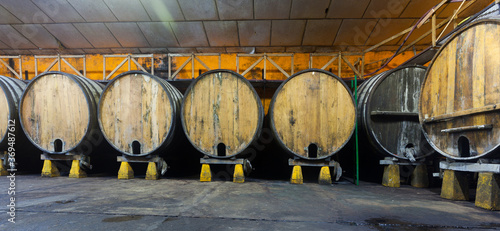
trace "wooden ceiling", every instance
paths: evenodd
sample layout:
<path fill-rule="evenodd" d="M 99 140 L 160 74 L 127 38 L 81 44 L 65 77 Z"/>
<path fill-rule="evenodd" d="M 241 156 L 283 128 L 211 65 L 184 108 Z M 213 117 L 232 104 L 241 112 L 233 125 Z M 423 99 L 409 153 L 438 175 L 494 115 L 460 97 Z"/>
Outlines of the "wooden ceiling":
<path fill-rule="evenodd" d="M 189 53 L 193 52 L 208 53 L 242 52 L 246 53 L 277 52 L 332 52 L 342 50 L 362 49 L 380 42 L 415 24 L 421 16 L 442 0 L 251 0 L 50 0 L 0 0 L 0 54 L 43 54 L 142 53 Z M 461 2 L 446 3 L 437 12 L 438 22 L 452 15 Z M 463 18 L 479 11 L 492 2 L 491 0 L 478 0 L 458 17 Z M 400 37 L 379 48 L 379 50 L 394 50 L 404 37 Z M 426 24 L 411 36 L 413 40 L 430 29 L 430 25 Z M 431 38 L 420 41 L 417 45 L 428 46 Z"/>

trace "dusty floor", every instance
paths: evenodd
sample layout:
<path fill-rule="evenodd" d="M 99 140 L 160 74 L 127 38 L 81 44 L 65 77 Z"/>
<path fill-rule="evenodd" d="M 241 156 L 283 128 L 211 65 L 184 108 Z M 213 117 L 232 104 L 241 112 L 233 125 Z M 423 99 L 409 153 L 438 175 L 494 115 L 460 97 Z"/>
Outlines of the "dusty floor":
<path fill-rule="evenodd" d="M 130 180 L 118 180 L 113 177 L 92 177 L 81 179 L 72 179 L 67 177 L 43 178 L 37 175 L 18 175 L 15 182 L 15 224 L 8 221 L 9 214 L 5 212 L 0 216 L 0 230 L 198 230 L 465 230 L 500 230 L 500 211 L 493 212 L 474 207 L 473 201 L 459 202 L 439 198 L 439 189 L 421 189 L 404 186 L 400 188 L 388 188 L 375 184 L 362 182 L 359 187 L 346 182 L 327 186 L 312 183 L 306 183 L 302 185 L 293 185 L 283 181 L 268 181 L 249 179 L 243 184 L 221 181 L 202 183 L 194 179 L 161 179 L 157 181 L 148 181 L 138 178 Z M 0 177 L 0 203 L 7 212 L 10 198 L 8 191 L 10 180 L 6 177 Z"/>

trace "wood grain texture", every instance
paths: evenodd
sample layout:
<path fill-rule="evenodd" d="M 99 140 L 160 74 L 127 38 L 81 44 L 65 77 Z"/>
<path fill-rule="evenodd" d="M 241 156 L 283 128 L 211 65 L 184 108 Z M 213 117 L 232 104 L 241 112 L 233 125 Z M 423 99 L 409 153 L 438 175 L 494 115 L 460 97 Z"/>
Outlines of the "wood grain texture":
<path fill-rule="evenodd" d="M 86 137 L 89 130 L 97 126 L 96 113 L 96 102 L 102 90 L 94 83 L 84 86 L 84 80 L 79 77 L 63 73 L 53 72 L 38 75 L 27 87 L 20 104 L 20 119 L 25 133 L 34 144 L 46 152 L 55 153 L 54 141 L 60 139 L 63 144 L 61 152 L 56 153 L 64 153 L 75 149 Z"/>
<path fill-rule="evenodd" d="M 169 83 L 162 81 L 157 77 L 144 73 L 132 72 L 128 72 L 115 77 L 102 94 L 99 105 L 99 113 L 98 117 L 100 126 L 104 135 L 111 145 L 124 154 L 133 155 L 143 155 L 148 154 L 166 146 L 168 136 L 172 136 L 172 129 L 175 124 L 177 111 L 179 110 L 181 97 L 180 93 L 175 89 L 165 86 Z M 132 144 L 135 140 L 140 143 L 140 153 L 134 153 L 132 149 Z M 177 92 L 170 92 L 171 89 Z"/>
<path fill-rule="evenodd" d="M 368 80 L 359 88 L 358 101 L 358 118 L 361 134 L 366 135 L 372 146 L 381 154 L 385 156 L 391 156 L 403 159 L 409 159 L 406 155 L 408 148 L 412 148 L 414 152 L 412 154 L 416 160 L 422 158 L 433 153 L 433 149 L 428 143 L 422 131 L 421 126 L 418 120 L 418 100 L 421 84 L 425 76 L 426 68 L 421 66 L 412 66 L 408 67 L 403 67 L 384 72 L 373 77 Z"/>
<path fill-rule="evenodd" d="M 497 110 L 475 110 L 492 106 L 500 103 L 500 42 L 500 20 L 489 19 L 478 22 L 468 26 L 453 36 L 439 51 L 430 65 L 423 84 L 419 107 L 420 111 L 419 117 L 425 133 L 435 149 L 445 156 L 456 159 L 475 159 L 489 154 L 500 145 L 500 115 Z M 484 125 L 493 124 L 492 129 L 466 130 L 461 132 L 445 133 L 441 130 Z M 445 116 L 452 115 L 449 119 L 432 122 L 428 118 Z M 469 143 L 469 149 L 464 149 L 462 144 Z M 478 113 L 470 114 L 464 112 L 483 111 Z"/>
<path fill-rule="evenodd" d="M 297 73 L 280 86 L 274 96 L 270 107 L 271 117 L 271 125 L 278 138 L 278 141 L 287 149 L 295 155 L 302 158 L 311 159 L 320 159 L 328 157 L 336 153 L 350 138 L 353 132 L 356 118 L 355 112 L 355 108 L 352 96 L 349 90 L 339 78 L 330 73 L 313 69 Z M 317 152 L 316 156 L 310 155 L 308 149 L 311 144 L 317 145 Z"/>
<path fill-rule="evenodd" d="M 214 157 L 228 157 L 237 155 L 249 146 L 258 135 L 262 126 L 263 110 L 261 102 L 255 91 L 248 81 L 241 76 L 234 72 L 222 70 L 214 70 L 206 73 L 196 79 L 187 90 L 185 94 L 181 116 L 184 130 L 189 140 L 198 150 L 207 155 Z M 218 156 L 217 147 L 221 143 L 225 145 L 225 154 Z"/>

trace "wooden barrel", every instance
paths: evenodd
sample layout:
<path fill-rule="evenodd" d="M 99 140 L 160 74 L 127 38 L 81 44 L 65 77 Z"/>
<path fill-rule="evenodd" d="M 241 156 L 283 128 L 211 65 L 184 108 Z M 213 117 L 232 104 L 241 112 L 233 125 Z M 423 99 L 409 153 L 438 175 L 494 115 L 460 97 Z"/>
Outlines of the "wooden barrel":
<path fill-rule="evenodd" d="M 136 156 L 142 156 L 154 153 L 158 153 L 166 148 L 171 141 L 177 128 L 182 97 L 181 93 L 166 81 L 148 73 L 140 71 L 129 71 L 116 76 L 107 86 L 103 92 L 99 104 L 99 111 L 98 115 L 99 125 L 104 136 L 111 145 L 120 152 L 127 155 Z"/>
<path fill-rule="evenodd" d="M 18 116 L 18 106 L 22 93 L 26 87 L 26 84 L 22 81 L 18 79 L 2 76 L 0 76 L 0 138 L 0 146 L 1 150 L 5 150 L 8 144 L 9 131 L 15 136 L 21 129 L 19 125 Z M 9 126 L 13 126 L 14 130 L 8 130 Z"/>
<path fill-rule="evenodd" d="M 421 92 L 419 108 L 419 118 L 426 136 L 431 145 L 441 154 L 451 159 L 464 160 L 476 159 L 494 155 L 498 156 L 498 149 L 500 145 L 500 79 L 500 19 L 487 19 L 478 21 L 465 27 L 452 36 L 438 51 L 428 68 Z"/>
<path fill-rule="evenodd" d="M 212 70 L 203 74 L 193 81 L 185 93 L 181 113 L 182 126 L 188 139 L 196 149 L 206 155 L 217 158 L 226 158 L 236 156 L 244 151 L 252 142 L 258 138 L 262 127 L 264 112 L 261 101 L 252 85 L 242 76 L 235 72 L 227 70 Z"/>
<path fill-rule="evenodd" d="M 20 103 L 20 121 L 25 134 L 34 145 L 45 152 L 53 154 L 63 154 L 69 152 L 74 152 L 80 154 L 89 154 L 93 147 L 99 144 L 102 137 L 99 130 L 97 119 L 97 104 L 103 87 L 97 83 L 85 78 L 61 72 L 47 72 L 39 75 L 29 83 L 25 90 Z"/>
<path fill-rule="evenodd" d="M 352 135 L 355 128 L 356 116 L 355 104 L 350 90 L 340 78 L 329 72 L 317 69 L 309 69 L 295 74 L 283 82 L 274 94 L 270 105 L 269 112 L 271 127 L 278 141 L 283 148 L 296 156 L 306 159 L 323 159 L 331 156 L 339 151 L 348 141 Z"/>
<path fill-rule="evenodd" d="M 423 133 L 418 118 L 418 100 L 421 84 L 425 76 L 426 67 L 420 66 L 405 66 L 381 73 L 365 81 L 358 90 L 358 122 L 360 130 L 360 134 L 365 136 L 377 153 L 386 156 L 414 161 L 418 159 L 424 158 L 434 152 L 432 148 L 428 143 Z"/>

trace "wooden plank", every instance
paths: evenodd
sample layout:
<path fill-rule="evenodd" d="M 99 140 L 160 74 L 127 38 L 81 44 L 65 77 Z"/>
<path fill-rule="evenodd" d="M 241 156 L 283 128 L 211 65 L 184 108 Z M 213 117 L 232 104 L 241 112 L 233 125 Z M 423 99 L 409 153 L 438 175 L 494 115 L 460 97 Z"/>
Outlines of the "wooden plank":
<path fill-rule="evenodd" d="M 497 104 L 493 105 L 487 105 L 483 107 L 479 108 L 474 108 L 456 112 L 448 114 L 445 114 L 424 119 L 423 122 L 426 123 L 438 122 L 442 121 L 456 118 L 471 115 L 490 112 L 500 110 L 500 104 Z"/>
<path fill-rule="evenodd" d="M 343 59 L 345 63 L 346 61 L 346 63 L 355 73 L 358 77 L 361 76 L 361 73 L 351 64 L 347 58 L 344 57 L 346 56 L 342 56 L 342 61 Z"/>
<path fill-rule="evenodd" d="M 289 77 L 291 76 L 285 71 L 277 64 L 269 57 L 267 57 L 267 61 L 268 59 L 271 63 L 273 65 L 288 78 Z"/>
<path fill-rule="evenodd" d="M 486 124 L 482 125 L 466 126 L 462 127 L 445 129 L 441 130 L 442 133 L 455 133 L 467 131 L 486 130 L 490 130 L 494 127 L 493 126 L 492 124 Z"/>
<path fill-rule="evenodd" d="M 264 59 L 264 56 L 261 57 L 248 68 L 242 73 L 240 74 L 243 76 L 244 76 L 257 65 Z"/>
<path fill-rule="evenodd" d="M 410 112 L 392 111 L 372 111 L 371 110 L 370 115 L 375 116 L 405 116 L 414 117 L 418 117 L 418 113 L 414 112 Z"/>
<path fill-rule="evenodd" d="M 14 74 L 15 74 L 17 78 L 22 79 L 22 78 L 19 73 L 18 73 L 12 68 L 3 60 L 0 57 L 0 63 L 1 63 L 7 68 Z"/>

